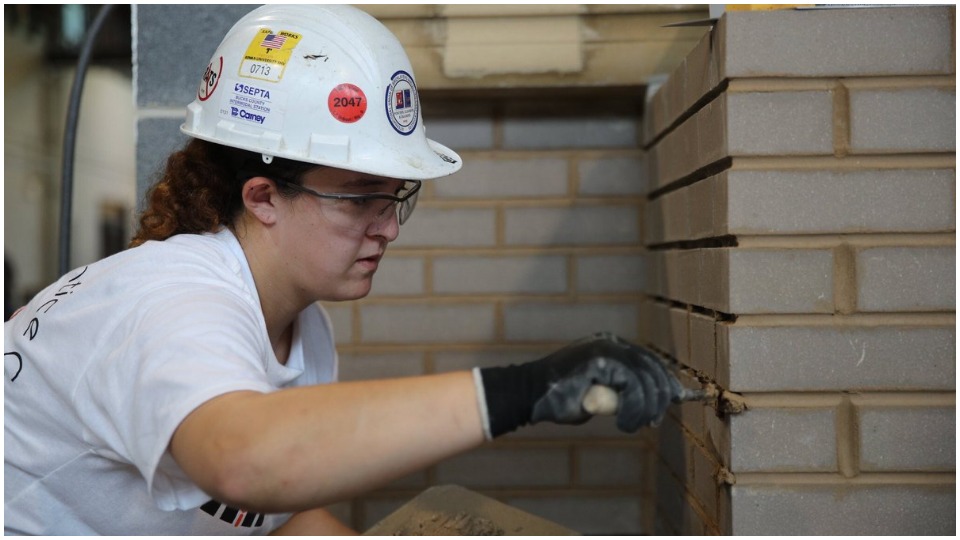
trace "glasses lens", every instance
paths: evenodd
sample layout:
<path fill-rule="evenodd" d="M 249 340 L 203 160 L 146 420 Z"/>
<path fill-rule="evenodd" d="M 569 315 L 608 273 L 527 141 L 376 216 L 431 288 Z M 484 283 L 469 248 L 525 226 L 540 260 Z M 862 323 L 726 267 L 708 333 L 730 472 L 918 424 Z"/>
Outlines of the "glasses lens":
<path fill-rule="evenodd" d="M 361 194 L 357 197 L 341 198 L 324 198 L 321 207 L 325 218 L 338 226 L 357 231 L 366 231 L 371 225 L 380 224 L 398 214 L 399 223 L 404 223 L 412 211 L 418 196 L 419 183 L 414 181 L 407 181 L 395 195 L 381 193 Z M 393 196 L 400 199 L 395 201 Z"/>

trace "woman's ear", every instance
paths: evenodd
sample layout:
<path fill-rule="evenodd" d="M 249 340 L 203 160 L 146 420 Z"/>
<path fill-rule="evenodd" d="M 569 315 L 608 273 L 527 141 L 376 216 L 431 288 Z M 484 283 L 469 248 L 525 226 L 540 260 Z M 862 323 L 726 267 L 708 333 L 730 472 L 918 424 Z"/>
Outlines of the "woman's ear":
<path fill-rule="evenodd" d="M 242 186 L 242 197 L 245 208 L 255 218 L 265 225 L 275 224 L 277 220 L 277 203 L 280 197 L 274 181 L 264 177 L 252 177 Z"/>

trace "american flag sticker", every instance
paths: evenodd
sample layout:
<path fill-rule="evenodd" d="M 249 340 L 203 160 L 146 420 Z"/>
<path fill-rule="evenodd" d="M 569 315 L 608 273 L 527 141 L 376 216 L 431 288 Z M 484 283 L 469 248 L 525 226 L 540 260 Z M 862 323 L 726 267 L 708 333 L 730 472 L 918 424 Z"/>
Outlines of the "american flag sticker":
<path fill-rule="evenodd" d="M 281 49 L 283 45 L 286 40 L 286 36 L 275 34 L 267 34 L 263 40 L 260 44 L 260 46 L 269 49 Z"/>

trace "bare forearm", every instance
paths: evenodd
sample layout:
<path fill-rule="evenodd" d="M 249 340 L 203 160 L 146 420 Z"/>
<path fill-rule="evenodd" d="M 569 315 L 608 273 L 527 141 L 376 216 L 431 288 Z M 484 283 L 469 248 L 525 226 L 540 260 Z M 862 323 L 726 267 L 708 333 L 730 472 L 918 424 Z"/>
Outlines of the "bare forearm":
<path fill-rule="evenodd" d="M 473 380 L 469 371 L 431 376 L 335 384 L 285 390 L 266 395 L 246 392 L 226 395 L 207 402 L 188 417 L 175 434 L 171 447 L 175 459 L 201 487 L 253 509 L 264 511 L 294 511 L 315 508 L 364 492 L 482 443 L 484 439 Z"/>

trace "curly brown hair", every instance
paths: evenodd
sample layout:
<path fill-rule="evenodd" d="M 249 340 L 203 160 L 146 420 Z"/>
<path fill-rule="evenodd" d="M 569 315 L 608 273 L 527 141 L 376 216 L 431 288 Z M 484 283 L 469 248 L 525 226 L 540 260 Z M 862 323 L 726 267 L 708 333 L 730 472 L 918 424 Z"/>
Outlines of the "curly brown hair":
<path fill-rule="evenodd" d="M 171 154 L 159 179 L 147 193 L 145 209 L 140 218 L 139 227 L 129 246 L 136 247 L 150 240 L 164 240 L 178 234 L 197 234 L 216 231 L 224 226 L 231 227 L 243 208 L 241 189 L 246 180 L 255 176 L 273 177 L 300 184 L 302 175 L 318 165 L 275 158 L 271 164 L 264 163 L 259 153 L 242 150 L 198 139 L 191 139 L 182 149 Z M 277 184 L 282 194 L 288 197 L 298 196 L 293 189 Z"/>

